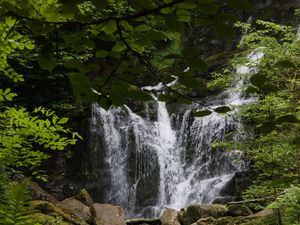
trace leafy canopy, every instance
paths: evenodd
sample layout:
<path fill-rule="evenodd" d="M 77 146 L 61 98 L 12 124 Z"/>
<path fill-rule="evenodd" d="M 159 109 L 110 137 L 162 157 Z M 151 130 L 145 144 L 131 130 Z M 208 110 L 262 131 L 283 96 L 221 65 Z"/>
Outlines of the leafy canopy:
<path fill-rule="evenodd" d="M 159 46 L 167 44 L 180 34 L 184 32 L 187 25 L 204 26 L 210 27 L 214 31 L 216 38 L 230 38 L 234 36 L 233 23 L 238 19 L 233 15 L 223 12 L 222 8 L 229 7 L 241 10 L 250 10 L 251 6 L 248 0 L 239 1 L 235 0 L 220 1 L 210 0 L 166 0 L 162 1 L 152 0 L 92 0 L 88 1 L 80 0 L 73 1 L 69 0 L 26 0 L 22 1 L 12 0 L 3 0 L 0 4 L 0 12 L 10 25 L 16 24 L 13 30 L 17 30 L 28 37 L 30 42 L 21 43 L 17 39 L 13 42 L 17 47 L 31 49 L 35 46 L 39 55 L 37 59 L 41 68 L 47 71 L 52 72 L 59 68 L 63 67 L 69 70 L 69 75 L 74 91 L 74 95 L 81 101 L 98 101 L 102 107 L 107 108 L 112 104 L 121 105 L 130 100 L 139 101 L 147 101 L 151 99 L 150 95 L 141 89 L 145 79 L 163 83 L 171 94 L 162 96 L 165 100 L 176 97 L 179 101 L 191 102 L 192 100 L 181 92 L 166 85 L 173 78 L 168 75 L 161 75 L 160 69 L 153 65 L 153 58 L 157 58 L 159 53 Z M 183 88 L 199 90 L 203 86 L 199 74 L 208 72 L 208 66 L 200 51 L 194 46 L 186 46 L 180 51 L 165 56 L 160 60 L 165 61 L 183 59 L 185 66 L 191 68 L 192 73 L 178 73 L 179 82 Z M 62 51 L 72 53 L 73 57 L 63 57 Z M 77 55 L 88 54 L 89 58 L 81 59 Z"/>

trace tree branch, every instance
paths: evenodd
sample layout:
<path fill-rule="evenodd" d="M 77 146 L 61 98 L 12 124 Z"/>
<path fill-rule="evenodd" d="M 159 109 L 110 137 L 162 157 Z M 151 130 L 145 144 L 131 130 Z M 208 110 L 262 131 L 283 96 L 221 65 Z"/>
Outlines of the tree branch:
<path fill-rule="evenodd" d="M 101 91 L 108 83 L 114 76 L 116 73 L 118 68 L 124 59 L 121 59 L 114 68 L 112 72 L 107 78 L 104 83 L 100 86 L 99 91 Z"/>
<path fill-rule="evenodd" d="M 142 62 L 147 69 L 153 77 L 155 77 L 158 81 L 162 83 L 165 88 L 171 92 L 172 92 L 181 97 L 191 102 L 193 102 L 199 105 L 210 109 L 213 110 L 210 106 L 198 101 L 191 98 L 183 94 L 167 85 L 159 75 L 152 69 L 153 67 L 150 62 L 146 61 L 141 54 L 132 49 L 132 48 L 126 40 L 123 35 L 121 26 L 120 25 L 120 21 L 116 21 L 117 29 L 119 36 L 122 42 L 125 44 L 129 51 L 130 51 L 138 58 L 140 62 Z"/>
<path fill-rule="evenodd" d="M 188 0 L 175 0 L 172 2 L 160 5 L 157 7 L 152 9 L 141 11 L 131 15 L 119 16 L 113 16 L 105 18 L 97 19 L 93 21 L 88 22 L 70 21 L 56 21 L 58 22 L 52 21 L 40 20 L 36 18 L 27 17 L 14 13 L 10 13 L 10 15 L 12 15 L 20 19 L 22 19 L 32 21 L 36 21 L 49 24 L 70 24 L 77 25 L 75 24 L 82 25 L 95 25 L 104 23 L 109 21 L 110 20 L 120 21 L 127 20 L 127 21 L 135 19 L 142 17 L 146 17 L 153 14 L 159 13 L 159 11 L 165 8 L 171 7 L 176 5 L 177 4 L 187 1 Z"/>

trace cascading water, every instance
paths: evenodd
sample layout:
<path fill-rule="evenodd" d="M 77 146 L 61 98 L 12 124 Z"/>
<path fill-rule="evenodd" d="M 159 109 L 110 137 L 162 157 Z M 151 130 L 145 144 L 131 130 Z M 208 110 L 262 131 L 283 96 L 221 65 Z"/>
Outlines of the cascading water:
<path fill-rule="evenodd" d="M 220 196 L 222 188 L 232 179 L 236 172 L 244 170 L 246 166 L 241 157 L 241 153 L 236 150 L 228 152 L 219 148 L 215 149 L 210 148 L 212 143 L 224 140 L 225 136 L 231 133 L 233 139 L 238 138 L 236 132 L 240 125 L 229 116 L 215 113 L 202 118 L 194 118 L 191 109 L 202 109 L 193 105 L 179 113 L 175 113 L 169 116 L 165 102 L 156 101 L 147 103 L 145 109 L 149 110 L 149 104 L 155 104 L 156 118 L 150 120 L 149 111 L 142 117 L 135 113 L 127 106 L 111 109 L 107 111 L 94 104 L 92 110 L 90 140 L 91 157 L 98 162 L 93 163 L 95 167 L 90 174 L 91 184 L 86 186 L 99 192 L 98 201 L 124 206 L 127 217 L 150 217 L 159 216 L 166 207 L 178 209 L 197 203 L 209 203 Z M 245 98 L 234 89 L 243 87 L 244 79 L 236 79 L 231 89 L 220 94 L 207 102 L 211 108 L 229 104 L 236 105 L 250 103 L 253 99 Z M 237 73 L 248 74 L 252 70 L 247 66 L 237 67 Z M 259 53 L 249 55 L 250 61 L 258 61 L 263 55 Z M 149 91 L 160 91 L 162 84 L 154 87 L 144 87 Z"/>

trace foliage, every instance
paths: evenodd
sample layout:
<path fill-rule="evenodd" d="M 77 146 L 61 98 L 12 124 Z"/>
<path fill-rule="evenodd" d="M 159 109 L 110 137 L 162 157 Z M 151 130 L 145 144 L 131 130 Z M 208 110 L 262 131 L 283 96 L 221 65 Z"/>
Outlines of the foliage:
<path fill-rule="evenodd" d="M 71 1 L 53 0 L 41 1 L 25 0 L 20 3 L 15 0 L 3 0 L 0 4 L 2 18 L 10 17 L 17 22 L 16 30 L 26 34 L 30 39 L 37 47 L 39 53 L 38 62 L 40 67 L 47 71 L 52 72 L 60 68 L 67 68 L 70 73 L 70 80 L 73 86 L 75 96 L 82 101 L 98 101 L 102 107 L 107 108 L 112 104 L 117 105 L 123 104 L 130 100 L 139 101 L 146 101 L 151 99 L 150 95 L 141 89 L 142 83 L 138 78 L 143 74 L 149 81 L 149 75 L 156 83 L 161 81 L 172 94 L 164 96 L 164 98 L 179 97 L 189 101 L 192 101 L 179 90 L 174 90 L 166 85 L 171 78 L 170 75 L 161 75 L 161 69 L 156 62 L 151 60 L 153 53 L 158 51 L 163 44 L 170 42 L 178 43 L 178 37 L 184 31 L 184 27 L 193 24 L 197 26 L 206 26 L 215 31 L 216 38 L 232 38 L 234 34 L 232 24 L 236 20 L 234 16 L 222 12 L 221 8 L 228 7 L 247 11 L 252 8 L 248 0 L 244 0 L 242 4 L 234 0 L 220 2 L 212 0 L 176 0 L 152 1 L 138 0 L 131 1 L 119 0 L 87 1 L 81 0 Z M 208 65 L 204 60 L 200 51 L 194 46 L 186 46 L 180 51 L 172 51 L 164 57 L 159 56 L 156 60 L 160 59 L 160 64 L 170 65 L 170 59 L 183 59 L 184 63 L 183 68 L 190 67 L 193 72 L 192 76 L 181 73 L 175 74 L 180 77 L 179 82 L 185 88 L 200 90 L 203 85 L 197 74 L 208 72 Z M 61 56 L 65 51 L 76 55 L 87 54 L 92 56 L 84 60 L 75 57 L 66 59 Z"/>
<path fill-rule="evenodd" d="M 0 204 L 0 224 L 3 225 L 31 225 L 35 224 L 34 219 L 31 215 L 32 215 L 33 211 L 30 206 L 30 202 L 31 198 L 28 189 L 28 181 L 24 181 L 23 183 L 17 185 L 11 190 L 1 199 Z"/>
<path fill-rule="evenodd" d="M 236 148 L 244 150 L 245 154 L 252 163 L 252 170 L 259 175 L 249 189 L 245 191 L 244 198 L 249 199 L 261 199 L 263 200 L 252 205 L 255 207 L 264 207 L 275 199 L 277 195 L 293 184 L 299 184 L 300 172 L 299 137 L 299 111 L 300 107 L 299 96 L 299 67 L 300 63 L 299 50 L 300 42 L 295 33 L 292 27 L 272 23 L 264 21 L 256 21 L 256 27 L 245 24 L 237 24 L 238 27 L 242 27 L 247 30 L 247 34 L 241 42 L 240 47 L 246 49 L 245 56 L 241 61 L 245 64 L 255 69 L 250 72 L 249 84 L 246 93 L 255 97 L 256 101 L 252 104 L 246 105 L 240 107 L 240 116 L 244 123 L 243 141 L 230 144 Z M 255 56 L 255 54 L 262 54 L 263 56 L 259 61 L 251 59 L 250 55 Z"/>
<path fill-rule="evenodd" d="M 59 118 L 52 111 L 39 107 L 31 114 L 28 113 L 25 108 L 8 108 L 0 114 L 0 129 L 2 130 L 2 134 L 0 137 L 1 148 L 0 157 L 0 162 L 3 167 L 12 167 L 17 169 L 28 168 L 33 171 L 37 178 L 42 178 L 36 171 L 38 166 L 40 166 L 43 161 L 49 157 L 47 153 L 43 149 L 60 150 L 64 150 L 64 148 L 70 144 L 75 144 L 77 139 L 74 139 L 79 137 L 75 132 L 70 140 L 65 134 L 71 133 L 69 129 L 65 129 L 63 126 L 68 120 L 68 118 Z"/>
<path fill-rule="evenodd" d="M 299 225 L 300 223 L 300 187 L 298 186 L 291 186 L 291 187 L 285 190 L 284 194 L 280 195 L 277 199 L 268 206 L 268 208 L 275 209 L 281 209 L 282 211 L 284 224 L 295 225 Z"/>
<path fill-rule="evenodd" d="M 1 134 L 0 139 L 0 166 L 5 169 L 10 168 L 21 170 L 25 168 L 29 169 L 36 177 L 45 180 L 38 169 L 42 162 L 50 156 L 46 149 L 57 150 L 62 150 L 67 146 L 71 144 L 75 144 L 77 139 L 81 136 L 62 126 L 68 122 L 68 118 L 60 118 L 52 112 L 41 107 L 37 108 L 31 113 L 23 107 L 13 106 L 13 100 L 18 95 L 11 90 L 15 83 L 24 82 L 23 76 L 17 73 L 9 63 L 9 57 L 18 52 L 28 50 L 33 50 L 35 46 L 32 40 L 17 29 L 19 22 L 14 16 L 5 16 L 0 19 L 0 28 L 1 32 L 0 45 L 2 51 L 0 53 L 0 73 L 2 77 L 7 79 L 11 83 L 10 87 L 0 89 L 0 130 Z"/>

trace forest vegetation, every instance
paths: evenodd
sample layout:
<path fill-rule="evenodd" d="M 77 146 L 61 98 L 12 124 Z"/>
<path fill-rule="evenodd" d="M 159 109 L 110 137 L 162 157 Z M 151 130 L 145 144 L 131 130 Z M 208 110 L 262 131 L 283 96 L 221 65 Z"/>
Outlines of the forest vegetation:
<path fill-rule="evenodd" d="M 82 114 L 91 103 L 96 102 L 103 108 L 153 100 L 151 94 L 145 91 L 141 87 L 161 82 L 166 88 L 166 92 L 159 95 L 158 100 L 179 104 L 195 104 L 206 106 L 204 98 L 227 88 L 236 77 L 235 68 L 239 65 L 247 65 L 254 69 L 246 79 L 248 84 L 242 91 L 247 95 L 257 99 L 251 104 L 236 107 L 238 111 L 234 116 L 236 120 L 242 121 L 243 126 L 239 131 L 241 139 L 233 142 L 230 140 L 213 144 L 214 148 L 240 149 L 249 163 L 255 178 L 251 184 L 242 194 L 244 204 L 256 210 L 267 208 L 277 209 L 274 221 L 260 221 L 261 224 L 300 224 L 300 51 L 300 39 L 295 25 L 300 13 L 296 8 L 293 12 L 294 24 L 282 24 L 261 20 L 245 23 L 237 16 L 241 12 L 251 13 L 256 4 L 246 0 L 228 0 L 224 1 L 210 0 L 69 0 L 0 0 L 0 74 L 1 78 L 0 97 L 0 125 L 1 129 L 0 142 L 0 225 L 40 224 L 35 220 L 33 210 L 30 204 L 31 198 L 27 188 L 29 180 L 17 185 L 12 178 L 17 174 L 42 183 L 47 181 L 47 172 L 42 166 L 59 151 L 68 156 L 73 145 L 83 139 L 71 122 L 74 115 Z M 207 52 L 190 40 L 189 33 L 200 26 L 209 30 L 212 42 L 231 43 L 233 53 L 219 66 L 213 65 L 215 55 L 211 52 Z M 203 117 L 215 112 L 229 116 L 231 112 L 236 110 L 234 106 L 223 106 L 194 112 L 195 117 Z M 259 62 L 250 60 L 250 54 L 264 54 Z M 171 87 L 166 85 L 175 79 L 172 73 L 178 78 L 177 84 Z M 181 72 L 187 67 L 191 69 L 187 72 Z M 59 224 L 58 220 L 50 224 Z"/>

